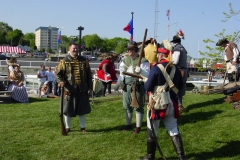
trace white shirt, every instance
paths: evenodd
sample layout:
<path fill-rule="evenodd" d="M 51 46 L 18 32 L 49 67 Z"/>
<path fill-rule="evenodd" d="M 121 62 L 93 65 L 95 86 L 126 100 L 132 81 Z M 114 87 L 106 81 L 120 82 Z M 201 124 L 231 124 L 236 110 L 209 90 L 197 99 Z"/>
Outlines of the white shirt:
<path fill-rule="evenodd" d="M 174 51 L 172 55 L 172 58 L 173 64 L 176 64 L 174 65 L 178 64 L 180 56 L 180 51 Z"/>
<path fill-rule="evenodd" d="M 148 77 L 150 71 L 149 64 L 148 62 L 144 62 L 140 64 L 140 67 L 141 69 L 139 74 L 144 76 L 147 77 Z M 122 61 L 119 66 L 119 68 L 120 74 L 118 78 L 118 82 L 119 82 L 123 80 L 123 76 L 122 72 L 124 71 L 124 67 L 125 65 Z M 133 73 L 134 73 L 134 70 L 131 64 L 127 69 L 126 72 Z M 125 77 L 131 77 L 129 76 L 125 75 L 127 76 Z M 140 78 L 139 80 L 141 80 Z"/>

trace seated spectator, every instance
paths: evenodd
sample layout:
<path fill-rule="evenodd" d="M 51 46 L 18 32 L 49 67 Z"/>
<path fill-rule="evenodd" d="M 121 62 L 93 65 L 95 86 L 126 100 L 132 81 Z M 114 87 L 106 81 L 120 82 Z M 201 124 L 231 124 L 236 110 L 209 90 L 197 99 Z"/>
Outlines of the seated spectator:
<path fill-rule="evenodd" d="M 44 82 L 43 86 L 41 88 L 41 98 L 58 98 L 60 97 L 51 93 L 49 93 L 50 89 L 48 83 L 48 81 L 47 81 L 45 82 Z"/>
<path fill-rule="evenodd" d="M 19 102 L 28 102 L 28 96 L 26 88 L 24 85 L 24 79 L 25 81 L 24 75 L 22 71 L 20 71 L 20 65 L 18 64 L 13 64 L 14 70 L 10 72 L 9 79 L 10 77 L 11 82 L 8 87 L 8 91 L 12 91 L 12 92 L 11 96 L 14 101 Z"/>
<path fill-rule="evenodd" d="M 11 59 L 10 60 L 6 59 L 6 62 L 8 66 L 8 79 L 10 79 L 10 78 L 9 75 L 10 77 L 10 72 L 14 70 L 13 64 L 16 64 L 17 63 L 17 59 L 15 57 L 11 57 Z"/>

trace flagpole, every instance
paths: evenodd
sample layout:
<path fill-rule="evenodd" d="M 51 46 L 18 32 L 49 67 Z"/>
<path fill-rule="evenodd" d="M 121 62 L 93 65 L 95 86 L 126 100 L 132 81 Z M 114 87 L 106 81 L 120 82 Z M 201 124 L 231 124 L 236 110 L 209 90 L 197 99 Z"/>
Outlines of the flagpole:
<path fill-rule="evenodd" d="M 133 31 L 131 37 L 130 41 L 133 41 Z M 134 14 L 134 12 L 131 12 L 132 15 L 132 21 L 133 21 L 133 14 Z M 134 24 L 132 23 L 132 24 Z M 132 26 L 132 27 L 134 27 Z M 133 28 L 134 29 L 134 28 Z"/>
<path fill-rule="evenodd" d="M 170 9 L 169 7 L 168 14 L 168 25 L 167 29 L 168 33 L 167 38 L 169 41 L 169 37 L 170 33 L 169 34 L 170 26 L 170 17 L 169 19 L 170 15 Z"/>

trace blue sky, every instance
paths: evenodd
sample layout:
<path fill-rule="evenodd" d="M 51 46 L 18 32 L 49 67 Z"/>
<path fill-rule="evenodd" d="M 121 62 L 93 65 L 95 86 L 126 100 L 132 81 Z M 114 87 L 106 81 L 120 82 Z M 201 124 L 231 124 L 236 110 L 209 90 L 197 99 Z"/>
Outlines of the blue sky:
<path fill-rule="evenodd" d="M 97 34 L 102 38 L 112 38 L 116 37 L 129 38 L 130 34 L 123 29 L 131 19 L 131 12 L 134 12 L 134 40 L 138 42 L 142 41 L 144 32 L 146 28 L 148 29 L 147 38 L 154 37 L 155 13 L 155 8 L 156 0 L 67 0 L 0 0 L 1 8 L 0 21 L 7 23 L 14 29 L 18 29 L 22 30 L 24 34 L 31 32 L 35 33 L 35 29 L 41 26 L 64 27 L 61 34 L 69 36 L 78 35 L 80 33 L 76 30 L 78 26 L 83 26 L 84 28 L 82 35 Z M 223 13 L 224 12 L 229 13 L 229 3 L 232 3 L 232 7 L 236 11 L 240 10 L 240 0 L 158 0 L 158 13 L 157 38 L 158 42 L 168 38 L 168 33 L 167 29 L 168 23 L 168 19 L 166 15 L 166 10 L 170 9 L 170 20 L 169 39 L 171 40 L 180 28 L 185 34 L 185 40 L 182 40 L 182 43 L 188 51 L 188 55 L 198 58 L 198 48 L 203 51 L 205 50 L 205 45 L 202 41 L 209 38 L 215 41 L 219 40 L 213 35 L 219 33 L 224 29 L 226 29 L 226 34 L 231 34 L 240 29 L 240 15 L 234 17 L 226 22 L 220 22 L 225 19 Z"/>

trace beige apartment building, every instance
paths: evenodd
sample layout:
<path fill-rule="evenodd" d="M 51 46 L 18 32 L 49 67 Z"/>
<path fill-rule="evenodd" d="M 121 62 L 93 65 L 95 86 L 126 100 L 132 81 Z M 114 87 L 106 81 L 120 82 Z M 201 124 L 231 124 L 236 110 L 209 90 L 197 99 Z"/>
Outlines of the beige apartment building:
<path fill-rule="evenodd" d="M 35 45 L 36 45 L 38 50 L 42 50 L 40 49 L 45 48 L 45 52 L 46 50 L 47 52 L 48 48 L 51 48 L 53 52 L 58 52 L 58 34 L 59 28 L 55 27 L 54 27 L 48 26 L 50 27 L 40 27 L 35 30 Z"/>

